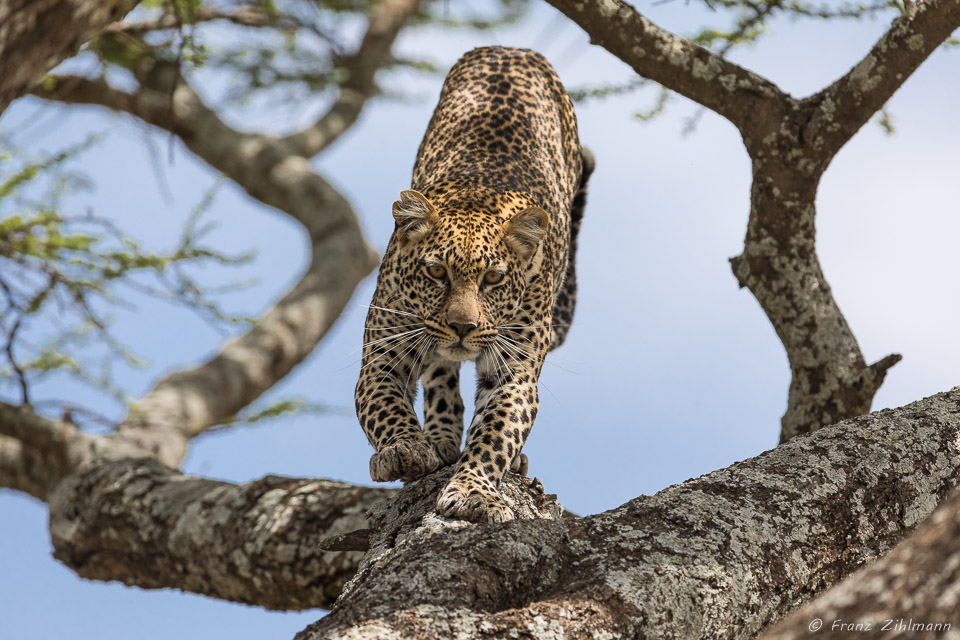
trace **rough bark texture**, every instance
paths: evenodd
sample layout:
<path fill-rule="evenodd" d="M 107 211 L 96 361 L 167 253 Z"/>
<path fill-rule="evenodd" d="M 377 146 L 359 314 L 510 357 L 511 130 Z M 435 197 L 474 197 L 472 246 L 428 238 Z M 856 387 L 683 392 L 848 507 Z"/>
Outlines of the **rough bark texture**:
<path fill-rule="evenodd" d="M 321 551 L 320 542 L 327 537 L 367 527 L 366 510 L 396 491 L 364 488 L 326 480 L 307 480 L 270 476 L 241 485 L 182 475 L 151 458 L 107 462 L 68 477 L 50 496 L 50 528 L 55 557 L 85 579 L 114 580 L 144 588 L 176 588 L 223 599 L 275 609 L 303 609 L 330 606 L 346 581 L 355 573 L 361 554 L 355 551 Z"/>
<path fill-rule="evenodd" d="M 367 563 L 328 616 L 300 634 L 297 639 L 489 637 L 563 638 L 630 637 L 701 638 L 750 638 L 795 606 L 891 548 L 934 509 L 940 499 L 956 484 L 960 463 L 960 387 L 899 409 L 869 414 L 794 440 L 750 460 L 667 489 L 654 496 L 637 498 L 612 511 L 580 519 L 511 522 L 504 525 L 451 528 L 439 536 L 423 529 L 405 537 Z"/>
<path fill-rule="evenodd" d="M 858 572 L 763 635 L 763 640 L 786 640 L 811 637 L 810 631 L 829 633 L 855 633 L 857 638 L 887 638 L 906 635 L 911 638 L 935 638 L 954 640 L 960 638 L 960 491 L 955 490 L 913 534 L 882 559 Z"/>
<path fill-rule="evenodd" d="M 106 2 L 99 0 L 5 0 L 0 6 L 0 76 L 0 114 L 4 111 L 11 101 L 28 92 L 43 75 L 66 58 L 75 54 L 84 43 L 94 37 L 112 22 L 120 19 L 138 4 L 140 0 L 113 0 Z"/>

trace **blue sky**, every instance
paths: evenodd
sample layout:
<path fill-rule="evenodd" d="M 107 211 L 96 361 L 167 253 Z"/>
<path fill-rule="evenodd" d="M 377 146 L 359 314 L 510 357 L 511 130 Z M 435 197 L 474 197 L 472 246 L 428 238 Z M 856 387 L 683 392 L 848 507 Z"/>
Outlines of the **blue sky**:
<path fill-rule="evenodd" d="M 698 108 L 680 97 L 654 123 L 642 124 L 631 115 L 656 101 L 655 89 L 578 106 L 581 139 L 598 157 L 579 246 L 579 310 L 566 344 L 549 358 L 542 377 L 541 412 L 526 448 L 531 470 L 571 511 L 591 514 L 749 457 L 775 445 L 789 380 L 785 353 L 750 292 L 739 290 L 726 260 L 741 251 L 748 207 L 750 167 L 735 128 L 708 112 L 692 135 L 681 136 L 684 123 Z M 960 384 L 960 301 L 955 283 L 960 264 L 954 241 L 960 234 L 956 104 L 960 103 L 956 52 L 940 50 L 911 78 L 889 104 L 898 133 L 887 137 L 876 124 L 867 125 L 839 154 L 822 180 L 818 201 L 818 249 L 824 272 L 869 362 L 895 351 L 904 355 L 877 395 L 874 408 L 897 406 Z M 0 638 L 68 636 L 80 640 L 216 637 L 246 638 L 291 637 L 323 612 L 275 613 L 170 591 L 154 592 L 80 580 L 52 559 L 44 504 L 0 489 Z M 69 204 L 113 219 L 149 246 L 167 245 L 217 176 L 174 141 L 132 120 L 93 108 L 65 109 L 24 98 L 0 119 L 4 134 L 31 148 L 60 149 L 92 130 L 110 134 L 78 162 L 98 187 Z M 184 471 L 240 482 L 271 473 L 368 483 L 369 448 L 351 411 L 364 312 L 374 284 L 371 276 L 320 348 L 264 400 L 296 395 L 343 408 L 342 414 L 297 417 L 205 436 L 193 443 Z M 408 183 L 415 154 L 442 79 L 400 75 L 389 82 L 412 96 L 402 103 L 372 103 L 355 128 L 314 163 L 353 202 L 370 243 L 382 250 L 392 229 L 390 204 Z M 806 21 L 776 23 L 761 44 L 731 56 L 798 97 L 815 92 L 853 66 L 886 28 L 886 19 L 833 25 Z M 536 4 L 528 20 L 498 32 L 456 34 L 427 28 L 400 37 L 400 51 L 425 53 L 447 65 L 475 45 L 498 44 L 536 47 L 552 61 L 567 86 L 630 79 L 631 71 L 544 4 Z M 299 276 L 306 243 L 297 226 L 225 183 L 209 215 L 220 224 L 211 239 L 227 251 L 258 250 L 258 260 L 238 276 L 256 275 L 260 284 L 228 300 L 235 307 L 258 313 Z M 118 333 L 151 361 L 148 370 L 121 372 L 131 395 L 140 396 L 165 372 L 201 361 L 217 348 L 222 338 L 190 312 L 142 299 L 138 311 L 117 314 Z M 691 3 L 640 3 L 650 18 L 676 33 L 691 33 L 707 15 Z M 288 109 L 282 117 L 263 105 L 242 121 L 277 133 L 308 122 L 317 111 Z M 46 397 L 78 397 L 83 391 L 60 380 L 41 390 Z"/>

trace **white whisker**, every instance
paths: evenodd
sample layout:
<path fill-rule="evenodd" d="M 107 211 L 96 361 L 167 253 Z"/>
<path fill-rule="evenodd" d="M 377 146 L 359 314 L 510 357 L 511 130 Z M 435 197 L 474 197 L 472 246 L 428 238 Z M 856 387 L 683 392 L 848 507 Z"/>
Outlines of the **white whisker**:
<path fill-rule="evenodd" d="M 407 336 L 425 331 L 425 328 L 421 327 L 421 328 L 414 329 L 372 340 L 363 344 L 361 348 L 378 344 L 379 343 L 391 341 Z"/>
<path fill-rule="evenodd" d="M 410 312 L 387 308 L 370 304 L 369 308 L 397 314 L 399 315 L 417 318 L 418 319 L 423 319 L 418 315 Z"/>
<path fill-rule="evenodd" d="M 403 343 L 406 341 L 413 341 L 415 336 L 415 335 L 404 336 L 404 339 L 399 341 L 397 345 L 379 345 L 379 348 L 383 350 L 372 360 L 364 365 L 360 370 L 367 368 L 385 355 L 390 353 L 390 349 L 404 347 Z M 376 348 L 373 352 L 376 353 Z"/>

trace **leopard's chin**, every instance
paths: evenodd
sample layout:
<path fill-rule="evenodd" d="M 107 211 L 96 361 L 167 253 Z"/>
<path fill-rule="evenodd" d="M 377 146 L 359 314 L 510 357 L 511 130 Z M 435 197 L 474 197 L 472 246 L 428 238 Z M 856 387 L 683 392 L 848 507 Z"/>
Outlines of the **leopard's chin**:
<path fill-rule="evenodd" d="M 460 344 L 446 347 L 438 347 L 437 350 L 442 356 L 450 360 L 459 362 L 470 361 L 475 361 L 480 353 L 478 350 L 471 349 Z"/>

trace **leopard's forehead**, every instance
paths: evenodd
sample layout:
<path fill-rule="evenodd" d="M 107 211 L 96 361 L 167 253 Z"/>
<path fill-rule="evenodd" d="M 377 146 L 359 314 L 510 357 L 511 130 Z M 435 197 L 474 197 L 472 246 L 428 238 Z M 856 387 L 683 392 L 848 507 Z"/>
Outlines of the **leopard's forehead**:
<path fill-rule="evenodd" d="M 427 260 L 438 259 L 464 274 L 479 272 L 493 266 L 502 266 L 513 257 L 502 240 L 509 220 L 519 212 L 535 204 L 529 196 L 520 192 L 485 189 L 450 189 L 441 183 L 425 189 L 425 194 L 437 209 L 439 218 L 432 232 L 419 243 L 419 258 Z"/>
<path fill-rule="evenodd" d="M 502 265 L 509 257 L 507 248 L 502 241 L 505 229 L 506 220 L 497 215 L 481 212 L 467 212 L 447 213 L 442 212 L 434 229 L 420 244 L 420 258 L 429 261 L 438 260 L 464 274 L 470 274 L 484 270 L 492 266 Z"/>

